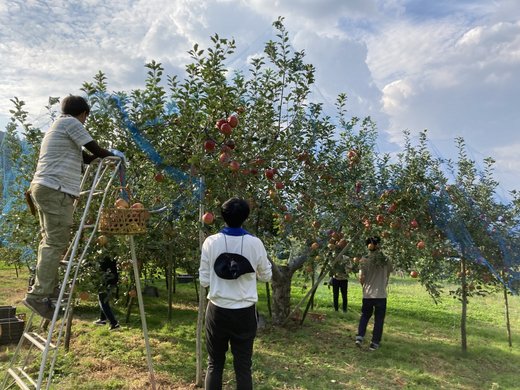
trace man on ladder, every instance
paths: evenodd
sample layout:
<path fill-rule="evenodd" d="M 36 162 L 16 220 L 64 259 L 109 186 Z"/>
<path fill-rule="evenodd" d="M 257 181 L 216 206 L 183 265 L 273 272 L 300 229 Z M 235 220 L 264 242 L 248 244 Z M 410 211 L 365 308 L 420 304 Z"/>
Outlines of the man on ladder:
<path fill-rule="evenodd" d="M 97 158 L 102 158 L 115 155 L 111 151 L 101 148 L 86 130 L 84 124 L 90 112 L 90 108 L 84 97 L 69 95 L 62 100 L 61 107 L 62 113 L 45 135 L 42 142 L 36 171 L 30 186 L 30 195 L 29 200 L 34 202 L 39 216 L 42 238 L 39 244 L 35 280 L 34 284 L 23 300 L 25 305 L 45 319 L 52 320 L 54 309 L 52 301 L 57 299 L 60 293 L 58 275 L 58 268 L 64 252 L 69 244 L 73 222 L 74 201 L 79 195 L 82 172 L 82 163 L 89 163 Z M 84 151 L 84 146 L 91 154 Z"/>

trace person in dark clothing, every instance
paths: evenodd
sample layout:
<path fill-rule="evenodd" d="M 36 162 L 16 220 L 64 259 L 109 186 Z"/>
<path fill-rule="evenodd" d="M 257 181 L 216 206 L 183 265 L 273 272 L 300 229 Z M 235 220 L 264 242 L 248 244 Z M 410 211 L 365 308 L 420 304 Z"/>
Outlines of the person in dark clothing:
<path fill-rule="evenodd" d="M 106 325 L 108 320 L 110 324 L 110 330 L 115 330 L 120 328 L 120 325 L 115 316 L 110 306 L 109 302 L 113 293 L 117 288 L 119 277 L 116 260 L 107 255 L 102 258 L 99 264 L 100 270 L 102 274 L 100 289 L 98 295 L 98 300 L 100 307 L 100 318 L 93 323 L 97 325 Z"/>
<path fill-rule="evenodd" d="M 342 311 L 347 313 L 348 297 L 348 275 L 351 270 L 351 265 L 349 257 L 343 255 L 332 267 L 330 274 L 331 277 L 330 282 L 333 292 L 333 303 L 335 311 L 339 311 L 339 297 L 340 291 L 342 298 Z"/>

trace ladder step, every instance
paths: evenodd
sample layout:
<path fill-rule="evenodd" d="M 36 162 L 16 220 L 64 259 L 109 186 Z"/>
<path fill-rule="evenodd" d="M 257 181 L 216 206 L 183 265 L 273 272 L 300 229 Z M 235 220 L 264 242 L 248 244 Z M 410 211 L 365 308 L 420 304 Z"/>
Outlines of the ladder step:
<path fill-rule="evenodd" d="M 23 336 L 34 345 L 43 352 L 45 349 L 45 345 L 47 341 L 47 340 L 37 333 L 35 332 L 25 332 L 24 331 Z M 50 343 L 49 347 L 51 348 L 49 349 L 54 349 L 56 348 L 54 344 Z"/>
<path fill-rule="evenodd" d="M 32 388 L 36 388 L 37 384 L 36 383 L 23 369 L 19 368 L 16 369 L 30 382 L 33 387 L 29 387 L 26 383 L 22 378 L 22 377 L 17 374 L 14 369 L 10 368 L 8 370 L 9 375 L 11 375 L 19 387 L 24 390 L 31 390 Z"/>
<path fill-rule="evenodd" d="M 104 193 L 104 191 L 94 191 L 92 195 L 95 196 L 103 195 Z M 79 195 L 80 195 L 80 198 L 83 194 L 83 196 L 90 193 L 90 190 L 84 190 L 86 191 L 81 191 Z"/>
<path fill-rule="evenodd" d="M 65 268 L 69 265 L 69 261 L 65 260 L 61 260 L 63 261 L 60 261 L 59 266 Z M 75 267 L 77 263 L 76 262 L 72 262 L 72 267 Z"/>

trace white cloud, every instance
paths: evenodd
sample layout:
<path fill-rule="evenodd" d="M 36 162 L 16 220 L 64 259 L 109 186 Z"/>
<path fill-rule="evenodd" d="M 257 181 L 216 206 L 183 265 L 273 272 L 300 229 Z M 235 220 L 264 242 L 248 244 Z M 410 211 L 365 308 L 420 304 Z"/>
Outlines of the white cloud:
<path fill-rule="evenodd" d="M 391 142 L 399 142 L 405 128 L 415 132 L 427 128 L 433 143 L 441 144 L 459 135 L 485 156 L 500 153 L 497 165 L 504 172 L 515 166 L 517 158 L 503 145 L 520 144 L 517 126 L 520 122 L 517 91 L 520 80 L 520 10 L 517 0 L 463 0 L 453 1 L 405 0 L 140 0 L 112 2 L 104 0 L 68 1 L 5 0 L 0 3 L 0 125 L 6 122 L 11 104 L 8 100 L 15 95 L 26 101 L 28 110 L 37 117 L 45 117 L 43 110 L 49 96 L 59 96 L 78 92 L 82 82 L 89 81 L 101 69 L 107 76 L 110 90 L 127 90 L 142 86 L 146 75 L 145 62 L 153 59 L 165 65 L 167 74 L 180 73 L 190 60 L 187 53 L 197 41 L 201 47 L 209 46 L 209 37 L 217 33 L 221 37 L 237 39 L 237 51 L 225 63 L 233 69 L 248 71 L 247 58 L 262 52 L 266 40 L 274 38 L 272 22 L 283 15 L 295 50 L 305 50 L 307 60 L 316 66 L 315 99 L 324 101 L 330 111 L 339 92 L 347 92 L 349 113 L 359 116 L 372 116 Z M 507 176 L 508 187 L 520 188 L 516 179 Z"/>

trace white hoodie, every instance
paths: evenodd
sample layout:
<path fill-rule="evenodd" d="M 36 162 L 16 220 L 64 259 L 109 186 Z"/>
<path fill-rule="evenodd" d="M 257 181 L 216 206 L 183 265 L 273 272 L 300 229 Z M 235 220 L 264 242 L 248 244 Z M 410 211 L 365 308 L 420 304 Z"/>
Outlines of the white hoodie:
<path fill-rule="evenodd" d="M 201 254 L 201 260 L 199 270 L 199 278 L 201 286 L 210 288 L 207 298 L 215 305 L 223 308 L 234 309 L 238 309 L 251 306 L 258 301 L 257 287 L 256 280 L 263 282 L 267 282 L 271 280 L 272 274 L 272 268 L 267 256 L 265 248 L 261 240 L 254 236 L 248 234 L 241 236 L 224 235 L 223 233 L 217 233 L 206 238 L 203 244 Z M 226 252 L 237 253 L 247 258 L 256 272 L 241 275 L 238 279 L 229 280 L 218 277 L 214 270 L 214 265 L 215 261 L 220 254 Z"/>

